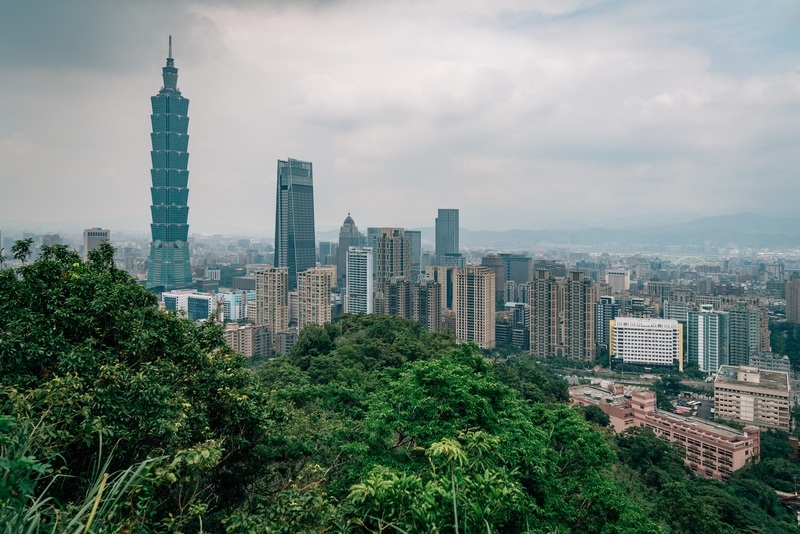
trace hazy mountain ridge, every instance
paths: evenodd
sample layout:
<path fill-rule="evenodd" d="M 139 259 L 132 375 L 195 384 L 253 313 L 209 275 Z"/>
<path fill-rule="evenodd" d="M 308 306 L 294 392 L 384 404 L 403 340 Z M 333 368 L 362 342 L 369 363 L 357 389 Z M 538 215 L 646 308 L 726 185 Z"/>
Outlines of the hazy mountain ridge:
<path fill-rule="evenodd" d="M 479 248 L 501 250 L 523 250 L 546 244 L 571 244 L 578 246 L 579 234 L 583 234 L 584 244 L 589 245 L 619 244 L 668 245 L 704 245 L 705 241 L 714 241 L 718 247 L 730 243 L 749 248 L 791 248 L 800 246 L 800 219 L 768 216 L 748 213 L 701 217 L 688 221 L 679 220 L 692 214 L 683 212 L 672 215 L 656 215 L 656 220 L 671 219 L 678 222 L 650 225 L 646 222 L 633 226 L 630 217 L 609 220 L 607 225 L 533 230 L 525 229 L 514 229 L 501 231 L 460 229 L 460 245 L 465 248 Z M 77 220 L 73 221 L 0 221 L 2 230 L 80 233 L 85 228 L 100 226 L 119 233 L 149 233 L 149 220 L 145 217 L 131 216 L 108 221 Z M 191 223 L 192 233 L 205 234 L 253 235 L 248 229 L 232 225 L 224 225 L 198 220 Z M 338 241 L 339 230 L 317 231 L 316 236 L 319 241 Z M 421 231 L 423 242 L 435 243 L 435 227 L 412 228 Z M 261 234 L 271 238 L 271 232 Z"/>

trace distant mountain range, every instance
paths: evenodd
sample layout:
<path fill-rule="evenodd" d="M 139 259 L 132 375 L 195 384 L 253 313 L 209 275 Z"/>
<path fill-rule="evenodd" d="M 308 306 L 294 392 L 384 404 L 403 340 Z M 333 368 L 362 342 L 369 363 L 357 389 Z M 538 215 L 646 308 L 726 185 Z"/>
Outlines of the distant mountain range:
<path fill-rule="evenodd" d="M 521 229 L 498 231 L 461 229 L 460 242 L 461 247 L 502 250 L 524 250 L 545 244 L 578 244 L 578 234 L 582 232 L 585 245 L 636 244 L 659 246 L 672 245 L 692 245 L 703 246 L 705 241 L 714 241 L 718 247 L 733 242 L 740 247 L 785 249 L 800 246 L 800 218 L 785 218 L 746 213 L 719 216 L 701 217 L 689 212 L 654 215 L 647 217 L 624 217 L 607 221 L 601 225 L 594 226 L 584 221 L 561 221 L 555 228 L 536 230 Z M 0 221 L 0 229 L 14 231 L 80 233 L 83 229 L 95 226 L 109 228 L 118 233 L 148 234 L 150 221 L 146 217 L 130 216 L 113 220 L 41 221 Z M 203 234 L 254 235 L 251 230 L 233 225 L 223 225 L 201 220 L 191 221 L 191 231 Z M 319 241 L 338 241 L 338 229 L 316 232 Z M 423 240 L 433 244 L 435 240 L 435 227 L 413 228 L 421 231 Z"/>
<path fill-rule="evenodd" d="M 474 231 L 460 228 L 460 245 L 464 248 L 478 248 L 504 250 L 522 250 L 545 244 L 577 244 L 578 233 L 583 233 L 586 245 L 602 245 L 612 243 L 654 245 L 660 246 L 673 245 L 703 245 L 708 240 L 716 242 L 717 247 L 733 242 L 740 247 L 755 248 L 792 248 L 800 246 L 800 219 L 771 217 L 750 213 L 740 213 L 731 215 L 704 217 L 663 224 L 633 224 L 633 218 L 618 219 L 609 223 L 608 227 L 577 226 L 567 229 L 489 231 L 485 230 Z M 415 228 L 421 231 L 423 240 L 433 243 L 435 239 L 435 229 L 431 227 Z M 338 231 L 317 232 L 317 239 L 324 241 L 334 241 L 338 239 Z"/>

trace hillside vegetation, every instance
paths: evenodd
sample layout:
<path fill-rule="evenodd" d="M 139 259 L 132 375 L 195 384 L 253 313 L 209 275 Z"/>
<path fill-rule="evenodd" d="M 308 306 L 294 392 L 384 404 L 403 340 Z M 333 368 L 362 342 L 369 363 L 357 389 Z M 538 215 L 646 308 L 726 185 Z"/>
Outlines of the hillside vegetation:
<path fill-rule="evenodd" d="M 253 368 L 225 345 L 219 325 L 192 323 L 179 315 L 158 310 L 156 299 L 113 264 L 113 250 L 105 245 L 85 263 L 64 247 L 54 246 L 34 262 L 0 274 L 0 532 L 421 533 L 619 533 L 800 532 L 794 517 L 781 508 L 769 483 L 784 484 L 795 468 L 778 444 L 770 464 L 747 468 L 725 484 L 695 478 L 684 466 L 678 451 L 641 429 L 614 437 L 595 411 L 568 408 L 565 384 L 534 362 L 496 363 L 485 360 L 474 345 L 457 346 L 449 333 L 427 334 L 419 325 L 395 317 L 345 316 L 339 323 L 305 328 L 290 353 Z"/>

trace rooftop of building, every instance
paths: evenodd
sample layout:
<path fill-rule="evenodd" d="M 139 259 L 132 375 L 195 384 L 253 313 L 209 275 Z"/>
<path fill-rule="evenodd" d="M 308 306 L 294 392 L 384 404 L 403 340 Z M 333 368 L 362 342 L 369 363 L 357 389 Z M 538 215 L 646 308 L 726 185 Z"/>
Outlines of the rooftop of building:
<path fill-rule="evenodd" d="M 782 355 L 769 352 L 762 352 L 756 353 L 751 355 L 751 358 L 755 357 L 763 359 L 784 360 L 789 361 L 789 357 L 786 355 Z"/>
<path fill-rule="evenodd" d="M 674 319 L 648 318 L 620 317 L 615 318 L 615 325 L 619 327 L 628 327 L 649 328 L 653 329 L 660 328 L 667 328 L 676 329 L 678 326 L 678 321 Z"/>
<path fill-rule="evenodd" d="M 695 417 L 688 417 L 661 410 L 655 414 L 669 420 L 673 423 L 690 426 L 699 431 L 716 435 L 729 439 L 744 438 L 748 434 L 744 431 Z"/>
<path fill-rule="evenodd" d="M 728 384 L 734 386 L 747 386 L 784 392 L 789 392 L 789 385 L 788 374 L 784 372 L 764 370 L 757 367 L 745 366 L 728 366 L 724 365 L 720 367 L 715 380 L 715 384 Z"/>
<path fill-rule="evenodd" d="M 628 401 L 634 392 L 643 391 L 650 391 L 641 386 L 621 384 L 617 384 L 612 381 L 601 380 L 591 384 L 580 385 L 569 387 L 569 393 L 571 397 L 580 398 L 589 398 L 596 402 L 605 402 L 609 404 L 616 405 L 622 404 Z M 623 387 L 621 396 L 614 391 L 615 385 Z"/>
<path fill-rule="evenodd" d="M 644 386 L 620 384 L 604 380 L 600 380 L 593 384 L 580 385 L 569 387 L 570 396 L 577 399 L 582 398 L 598 403 L 603 402 L 615 406 L 629 405 L 631 396 L 635 393 L 653 393 Z M 689 427 L 696 431 L 735 441 L 746 437 L 748 432 L 698 418 L 684 416 L 661 410 L 657 410 L 654 415 L 667 420 L 671 423 Z M 623 390 L 622 395 L 615 394 L 614 389 L 618 390 L 617 386 L 622 386 Z"/>

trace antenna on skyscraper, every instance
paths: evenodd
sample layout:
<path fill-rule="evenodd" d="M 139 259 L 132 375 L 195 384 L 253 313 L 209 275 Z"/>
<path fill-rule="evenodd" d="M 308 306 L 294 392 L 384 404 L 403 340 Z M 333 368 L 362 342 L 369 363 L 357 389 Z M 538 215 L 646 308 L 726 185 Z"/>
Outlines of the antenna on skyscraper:
<path fill-rule="evenodd" d="M 170 34 L 169 39 L 169 53 L 168 58 L 171 59 L 172 59 L 172 37 Z"/>

